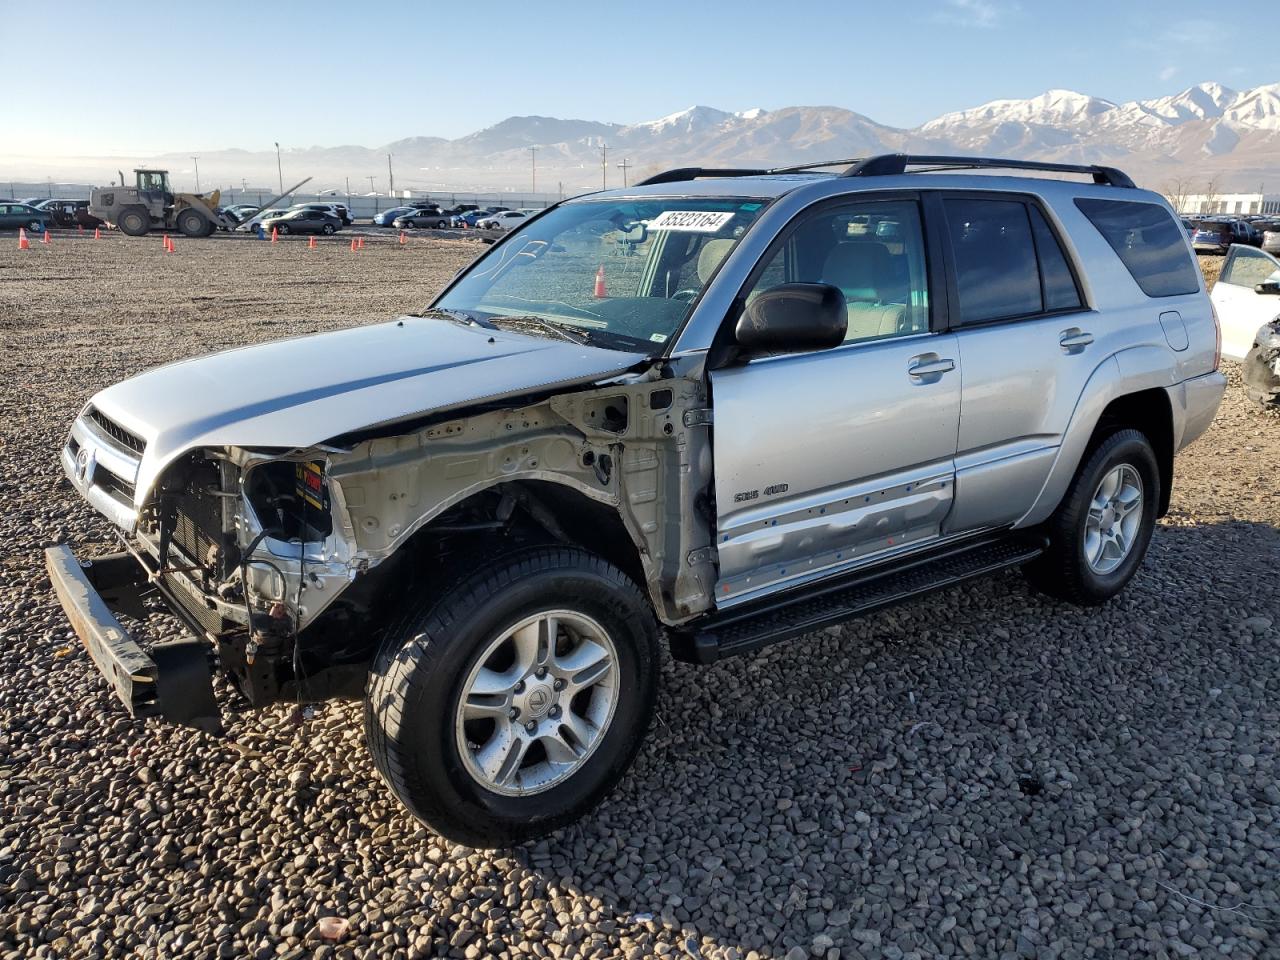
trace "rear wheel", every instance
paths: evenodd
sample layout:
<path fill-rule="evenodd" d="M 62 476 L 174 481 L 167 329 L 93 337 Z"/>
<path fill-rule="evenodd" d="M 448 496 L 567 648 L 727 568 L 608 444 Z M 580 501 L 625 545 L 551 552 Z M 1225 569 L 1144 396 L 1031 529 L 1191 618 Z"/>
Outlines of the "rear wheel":
<path fill-rule="evenodd" d="M 276 226 L 276 230 L 278 235 L 286 235 L 290 233 L 290 229 L 288 225 L 283 223 Z"/>
<path fill-rule="evenodd" d="M 326 235 L 332 235 L 335 231 L 335 227 L 331 224 L 327 223 L 322 226 L 322 232 Z"/>
<path fill-rule="evenodd" d="M 206 236 L 212 232 L 212 226 L 206 217 L 198 211 L 193 209 L 187 209 L 179 213 L 176 222 L 177 229 L 186 236 L 194 238 Z"/>
<path fill-rule="evenodd" d="M 32 232 L 38 233 L 42 232 L 45 228 L 44 222 L 33 218 L 27 225 L 27 229 Z"/>
<path fill-rule="evenodd" d="M 608 793 L 632 761 L 650 721 L 658 671 L 656 624 L 643 594 L 625 574 L 604 560 L 574 547 L 533 547 L 496 559 L 409 613 L 388 636 L 371 670 L 365 705 L 366 738 L 379 772 L 414 816 L 445 837 L 476 847 L 507 846 L 540 836 L 584 814 Z"/>
<path fill-rule="evenodd" d="M 127 235 L 136 237 L 145 235 L 150 228 L 150 217 L 146 210 L 139 206 L 125 207 L 118 216 L 117 225 L 121 231 Z"/>
<path fill-rule="evenodd" d="M 1160 476 L 1155 454 L 1147 437 L 1135 429 L 1122 429 L 1110 434 L 1092 448 L 1047 527 L 1051 544 L 1043 555 L 1023 569 L 1031 583 L 1046 594 L 1081 605 L 1097 605 L 1117 595 L 1134 576 L 1150 544 L 1161 494 Z"/>

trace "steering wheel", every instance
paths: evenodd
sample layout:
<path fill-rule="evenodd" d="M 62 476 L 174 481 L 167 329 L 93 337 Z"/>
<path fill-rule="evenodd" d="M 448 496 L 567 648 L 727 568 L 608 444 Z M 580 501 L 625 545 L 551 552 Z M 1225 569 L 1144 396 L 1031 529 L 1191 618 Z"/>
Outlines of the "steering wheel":
<path fill-rule="evenodd" d="M 697 297 L 700 291 L 696 289 L 683 289 L 675 292 L 671 297 L 672 299 L 684 302 L 690 302 Z"/>

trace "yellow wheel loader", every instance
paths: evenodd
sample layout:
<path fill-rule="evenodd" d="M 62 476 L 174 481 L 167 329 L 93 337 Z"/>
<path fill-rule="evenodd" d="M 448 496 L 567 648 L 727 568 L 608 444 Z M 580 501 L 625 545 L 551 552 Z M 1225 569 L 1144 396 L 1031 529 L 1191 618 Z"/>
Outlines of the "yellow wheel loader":
<path fill-rule="evenodd" d="M 219 208 L 220 192 L 216 190 L 209 194 L 175 193 L 171 190 L 167 170 L 135 169 L 136 185 L 124 187 L 125 177 L 120 173 L 121 186 L 97 187 L 91 191 L 89 203 L 90 214 L 118 227 L 124 234 L 141 237 L 151 230 L 177 230 L 190 237 L 206 237 L 219 228 L 234 230 L 240 224 L 232 215 Z M 270 206 L 308 181 L 304 181 L 269 202 Z"/>

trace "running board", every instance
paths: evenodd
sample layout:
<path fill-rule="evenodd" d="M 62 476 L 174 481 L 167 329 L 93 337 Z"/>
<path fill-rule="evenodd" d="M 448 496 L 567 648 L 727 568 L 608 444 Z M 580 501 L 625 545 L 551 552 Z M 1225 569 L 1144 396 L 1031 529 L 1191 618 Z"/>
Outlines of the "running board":
<path fill-rule="evenodd" d="M 853 619 L 866 613 L 1030 561 L 1042 553 L 1048 543 L 1043 537 L 1006 534 L 951 545 L 813 584 L 797 590 L 715 614 L 668 631 L 673 656 L 681 661 L 704 664 L 760 649 L 768 645 Z"/>

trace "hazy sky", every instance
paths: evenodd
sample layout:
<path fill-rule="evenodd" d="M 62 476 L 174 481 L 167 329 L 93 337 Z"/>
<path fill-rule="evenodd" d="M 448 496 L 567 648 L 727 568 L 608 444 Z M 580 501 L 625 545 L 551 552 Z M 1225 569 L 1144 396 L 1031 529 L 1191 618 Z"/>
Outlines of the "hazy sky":
<path fill-rule="evenodd" d="M 1116 101 L 1162 95 L 1210 78 L 1239 89 L 1280 80 L 1273 42 L 1274 8 L 1264 3 L 1236 2 L 1222 18 L 1206 3 L 1075 0 L 1069 4 L 1006 0 L 842 0 L 834 2 L 540 0 L 463 2 L 348 2 L 60 0 L 0 0 L 0 22 L 10 43 L 6 87 L 0 105 L 0 152 L 31 155 L 140 154 L 237 146 L 252 149 L 348 144 L 375 146 L 411 135 L 461 136 L 511 115 L 532 114 L 625 122 L 656 118 L 698 103 L 731 110 L 831 104 L 859 111 L 882 123 L 910 127 L 949 110 L 1063 86 Z M 13 42 L 28 46 L 39 56 L 22 66 Z"/>

